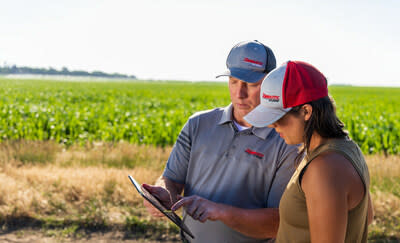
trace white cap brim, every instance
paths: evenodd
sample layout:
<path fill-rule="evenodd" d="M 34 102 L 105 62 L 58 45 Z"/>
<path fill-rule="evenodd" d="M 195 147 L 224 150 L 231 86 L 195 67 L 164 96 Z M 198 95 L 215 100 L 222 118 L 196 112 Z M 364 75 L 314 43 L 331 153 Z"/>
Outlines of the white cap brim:
<path fill-rule="evenodd" d="M 291 110 L 291 108 L 282 109 L 276 108 L 269 108 L 264 106 L 260 104 L 254 109 L 245 116 L 244 119 L 250 124 L 255 127 L 265 127 L 275 122 L 285 115 L 287 112 Z"/>

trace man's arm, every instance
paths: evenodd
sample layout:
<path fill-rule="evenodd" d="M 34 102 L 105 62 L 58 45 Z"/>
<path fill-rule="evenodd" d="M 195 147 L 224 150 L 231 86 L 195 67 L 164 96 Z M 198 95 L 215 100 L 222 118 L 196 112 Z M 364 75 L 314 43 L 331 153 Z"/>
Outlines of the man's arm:
<path fill-rule="evenodd" d="M 224 206 L 222 211 L 222 215 L 220 220 L 230 227 L 248 236 L 255 238 L 275 238 L 277 234 L 279 223 L 279 209 L 277 208 L 248 209 L 243 209 L 225 205 Z"/>
<path fill-rule="evenodd" d="M 167 208 L 171 208 L 172 204 L 176 202 L 178 197 L 182 192 L 184 188 L 184 183 L 175 182 L 167 177 L 177 179 L 175 180 L 185 181 L 187 170 L 188 165 L 190 157 L 191 145 L 190 126 L 188 121 L 184 126 L 179 135 L 168 160 L 163 175 L 159 177 L 155 184 L 156 185 L 151 185 L 143 184 L 143 188 L 144 187 L 153 195 L 158 198 L 161 203 Z M 144 204 L 148 210 L 150 214 L 156 217 L 160 217 L 165 216 L 155 208 L 148 202 L 144 199 Z"/>
<path fill-rule="evenodd" d="M 267 207 L 270 208 L 278 208 L 282 195 L 296 168 L 295 161 L 299 153 L 298 146 L 289 145 L 285 144 L 283 139 L 279 145 L 279 155 L 276 162 L 276 170 L 272 179 L 268 194 Z"/>
<path fill-rule="evenodd" d="M 264 238 L 273 238 L 276 236 L 279 224 L 279 212 L 277 208 L 249 209 L 243 209 L 224 204 L 216 203 L 195 195 L 183 198 L 174 204 L 171 209 L 175 211 L 184 206 L 188 214 L 195 219 L 204 222 L 209 219 L 213 221 L 218 220 L 235 230 L 250 237 L 263 239 Z"/>

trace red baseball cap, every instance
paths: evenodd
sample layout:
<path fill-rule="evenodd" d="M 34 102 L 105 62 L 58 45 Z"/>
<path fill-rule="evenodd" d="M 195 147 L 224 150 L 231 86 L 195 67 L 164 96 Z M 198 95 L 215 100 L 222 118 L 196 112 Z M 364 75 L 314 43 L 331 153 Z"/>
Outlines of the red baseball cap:
<path fill-rule="evenodd" d="M 324 97 L 328 95 L 327 81 L 324 75 L 317 69 L 313 66 L 305 62 L 299 61 L 288 61 L 281 66 L 270 72 L 265 78 L 261 86 L 260 97 L 260 104 L 254 110 L 247 114 L 244 118 L 247 122 L 256 127 L 263 127 L 271 124 L 278 120 L 289 111 L 293 107 L 307 103 Z"/>

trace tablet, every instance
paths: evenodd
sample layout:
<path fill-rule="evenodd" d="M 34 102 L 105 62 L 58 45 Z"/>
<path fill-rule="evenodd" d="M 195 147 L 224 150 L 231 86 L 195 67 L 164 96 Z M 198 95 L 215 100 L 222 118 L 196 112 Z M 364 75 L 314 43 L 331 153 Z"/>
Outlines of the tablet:
<path fill-rule="evenodd" d="M 136 189 L 142 197 L 143 197 L 168 218 L 176 225 L 188 235 L 192 238 L 194 238 L 193 234 L 191 232 L 188 227 L 184 224 L 180 217 L 172 211 L 164 207 L 159 201 L 159 200 L 155 197 L 138 183 L 132 176 L 128 175 L 129 178 Z"/>

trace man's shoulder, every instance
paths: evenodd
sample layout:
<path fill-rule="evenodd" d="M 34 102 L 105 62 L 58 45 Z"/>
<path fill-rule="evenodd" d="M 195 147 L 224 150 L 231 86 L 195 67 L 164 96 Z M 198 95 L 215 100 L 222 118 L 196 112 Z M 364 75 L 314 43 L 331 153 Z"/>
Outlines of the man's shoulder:
<path fill-rule="evenodd" d="M 207 118 L 205 119 L 215 118 L 219 119 L 223 113 L 224 112 L 224 108 L 219 107 L 217 108 L 206 110 L 196 112 L 192 115 L 190 116 L 189 120 L 200 119 Z"/>

